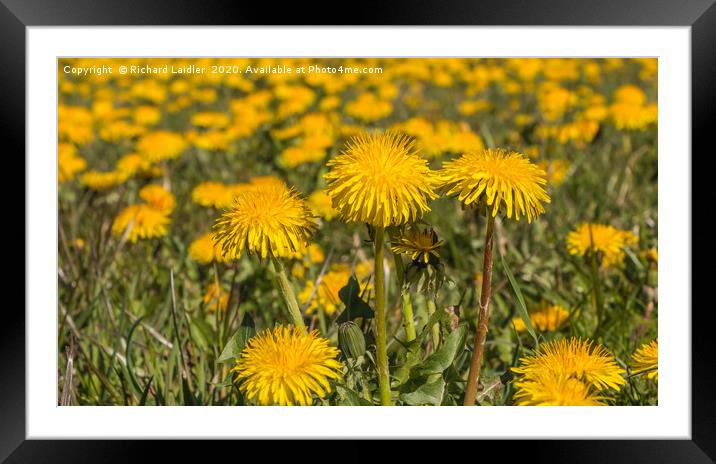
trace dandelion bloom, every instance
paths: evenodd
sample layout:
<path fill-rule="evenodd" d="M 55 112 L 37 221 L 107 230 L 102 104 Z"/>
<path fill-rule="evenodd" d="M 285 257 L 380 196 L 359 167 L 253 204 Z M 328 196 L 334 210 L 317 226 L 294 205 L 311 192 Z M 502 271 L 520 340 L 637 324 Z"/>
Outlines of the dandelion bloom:
<path fill-rule="evenodd" d="M 77 173 L 85 169 L 86 167 L 86 162 L 82 157 L 78 156 L 76 147 L 74 145 L 66 143 L 60 143 L 58 146 L 58 182 L 63 183 L 73 179 Z"/>
<path fill-rule="evenodd" d="M 150 239 L 164 236 L 168 234 L 169 217 L 163 212 L 147 204 L 136 204 L 129 206 L 120 212 L 113 222 L 112 229 L 113 234 L 117 236 L 122 236 L 129 227 L 127 240 L 134 243 L 139 239 Z"/>
<path fill-rule="evenodd" d="M 134 110 L 133 117 L 135 123 L 146 126 L 150 126 L 155 125 L 159 123 L 161 119 L 161 111 L 158 107 L 154 106 L 147 105 L 143 105 L 138 107 Z"/>
<path fill-rule="evenodd" d="M 334 314 L 341 304 L 339 293 L 340 290 L 347 285 L 351 275 L 350 269 L 346 266 L 334 266 L 334 267 L 322 276 L 317 290 L 314 291 L 315 287 L 315 283 L 311 280 L 307 281 L 304 290 L 298 296 L 299 301 L 304 305 L 308 303 L 310 297 L 310 304 L 306 309 L 306 314 L 312 314 L 317 308 L 319 303 L 325 314 L 330 315 Z"/>
<path fill-rule="evenodd" d="M 331 389 L 329 379 L 340 379 L 342 364 L 337 360 L 339 349 L 329 346 L 328 340 L 319 336 L 317 330 L 307 334 L 299 328 L 279 325 L 272 330 L 267 330 L 250 339 L 232 371 L 237 372 L 237 380 L 240 384 L 240 390 L 246 394 L 249 399 L 255 399 L 259 405 L 311 405 L 314 395 L 323 398 Z"/>
<path fill-rule="evenodd" d="M 547 331 L 556 331 L 560 326 L 569 316 L 569 311 L 558 305 L 548 305 L 530 313 L 530 321 L 533 326 L 542 332 Z M 515 327 L 518 332 L 525 332 L 527 328 L 522 318 L 520 317 L 515 317 L 512 321 Z"/>
<path fill-rule="evenodd" d="M 519 380 L 534 380 L 547 373 L 551 374 L 577 378 L 599 390 L 610 388 L 618 391 L 626 382 L 622 375 L 626 372 L 616 362 L 613 356 L 601 345 L 593 346 L 591 341 L 582 341 L 576 338 L 569 338 L 551 342 L 541 345 L 539 351 L 533 355 L 521 358 L 519 367 L 513 367 L 512 371 L 523 377 Z"/>
<path fill-rule="evenodd" d="M 158 131 L 144 135 L 137 143 L 137 151 L 150 162 L 157 162 L 178 157 L 186 148 L 187 144 L 183 137 L 179 134 L 167 131 Z"/>
<path fill-rule="evenodd" d="M 285 148 L 278 158 L 277 163 L 284 168 L 294 168 L 303 164 L 321 161 L 326 157 L 326 151 L 323 149 L 312 148 L 300 145 Z"/>
<path fill-rule="evenodd" d="M 229 116 L 225 113 L 221 112 L 199 112 L 193 114 L 191 118 L 191 123 L 197 127 L 208 128 L 224 128 L 230 124 Z"/>
<path fill-rule="evenodd" d="M 535 378 L 526 379 L 515 382 L 516 390 L 514 400 L 518 406 L 595 406 L 604 405 L 604 398 L 595 393 L 593 388 L 577 378 L 549 373 L 539 375 Z"/>
<path fill-rule="evenodd" d="M 647 344 L 643 344 L 634 354 L 632 357 L 632 373 L 637 374 L 646 373 L 648 378 L 658 381 L 658 339 L 656 339 Z"/>
<path fill-rule="evenodd" d="M 297 250 L 287 255 L 286 258 L 291 259 L 301 260 L 307 258 L 310 263 L 314 264 L 318 264 L 323 262 L 325 258 L 325 255 L 322 248 L 316 244 L 312 243 L 305 246 L 301 247 Z"/>
<path fill-rule="evenodd" d="M 128 176 L 124 173 L 117 171 L 102 172 L 93 170 L 85 173 L 80 179 L 81 184 L 95 191 L 106 191 L 122 183 L 127 180 Z"/>
<path fill-rule="evenodd" d="M 155 184 L 151 184 L 142 188 L 139 192 L 139 197 L 147 203 L 165 214 L 170 214 L 174 210 L 176 202 L 174 195 L 159 185 Z"/>
<path fill-rule="evenodd" d="M 645 258 L 651 263 L 655 266 L 658 266 L 658 252 L 657 248 L 650 248 L 644 252 Z"/>
<path fill-rule="evenodd" d="M 282 183 L 264 182 L 242 192 L 235 198 L 233 207 L 224 213 L 214 224 L 216 242 L 221 246 L 222 256 L 226 259 L 238 259 L 244 250 L 251 254 L 258 254 L 263 259 L 267 258 L 270 252 L 275 257 L 286 257 L 304 247 L 317 228 L 312 214 L 305 201 L 293 190 Z"/>
<path fill-rule="evenodd" d="M 621 85 L 614 93 L 614 100 L 618 102 L 627 103 L 638 105 L 642 105 L 646 103 L 647 99 L 646 95 L 643 90 L 639 87 L 634 85 Z"/>
<path fill-rule="evenodd" d="M 221 248 L 214 242 L 214 233 L 207 233 L 192 242 L 189 247 L 188 252 L 189 256 L 195 261 L 199 262 L 201 264 L 210 264 L 213 262 L 223 262 L 224 260 L 221 254 Z"/>
<path fill-rule="evenodd" d="M 561 119 L 568 110 L 576 104 L 577 100 L 577 95 L 573 92 L 562 87 L 545 85 L 538 93 L 537 97 L 540 110 L 547 120 L 553 121 Z"/>
<path fill-rule="evenodd" d="M 101 127 L 99 133 L 102 140 L 111 143 L 117 143 L 121 141 L 133 139 L 147 131 L 143 126 L 136 125 L 123 120 L 120 120 L 107 123 Z"/>
<path fill-rule="evenodd" d="M 393 111 L 393 106 L 390 102 L 381 99 L 372 93 L 362 93 L 359 97 L 345 105 L 345 112 L 350 116 L 365 122 L 373 122 L 384 118 L 390 115 Z"/>
<path fill-rule="evenodd" d="M 570 163 L 564 160 L 558 159 L 555 160 L 539 162 L 538 166 L 546 172 L 547 179 L 550 185 L 557 186 L 561 185 L 566 177 L 567 173 L 570 168 Z"/>
<path fill-rule="evenodd" d="M 192 201 L 204 207 L 211 207 L 219 209 L 225 209 L 231 207 L 236 190 L 225 184 L 218 182 L 210 182 L 199 183 L 192 191 Z"/>
<path fill-rule="evenodd" d="M 253 188 L 254 187 L 268 186 L 281 187 L 286 187 L 285 181 L 278 177 L 273 175 L 268 175 L 264 176 L 257 176 L 250 179 L 249 184 L 237 184 Z"/>
<path fill-rule="evenodd" d="M 544 189 L 546 173 L 542 169 L 530 162 L 527 157 L 516 152 L 507 152 L 501 149 L 486 149 L 480 152 L 466 153 L 459 158 L 445 163 L 440 173 L 447 195 L 458 195 L 458 200 L 467 205 L 485 205 L 491 209 L 491 216 L 496 216 L 501 206 L 504 206 L 508 219 L 514 217 L 517 221 L 522 216 L 527 216 L 528 223 L 545 211 L 542 203 L 550 203 L 550 198 Z"/>
<path fill-rule="evenodd" d="M 217 305 L 224 313 L 228 307 L 229 294 L 222 289 L 213 282 L 207 286 L 203 300 L 203 302 L 208 312 L 217 312 Z"/>
<path fill-rule="evenodd" d="M 444 241 L 439 240 L 434 230 L 422 231 L 415 229 L 402 235 L 397 239 L 397 243 L 390 248 L 394 253 L 410 255 L 413 261 L 422 261 L 425 265 L 429 262 L 431 255 L 439 259 L 439 250 Z"/>
<path fill-rule="evenodd" d="M 321 217 L 328 221 L 329 221 L 338 215 L 338 211 L 333 207 L 331 197 L 323 190 L 318 190 L 310 195 L 307 199 L 308 204 L 311 209 L 316 215 Z"/>
<path fill-rule="evenodd" d="M 567 248 L 570 254 L 584 256 L 595 252 L 602 254 L 602 265 L 606 268 L 619 264 L 623 261 L 625 254 L 624 250 L 626 246 L 638 243 L 638 237 L 628 231 L 618 229 L 610 225 L 584 223 L 579 225 L 576 229 L 568 234 L 567 239 Z"/>
<path fill-rule="evenodd" d="M 658 108 L 656 104 L 652 104 L 644 106 L 627 102 L 616 102 L 609 107 L 610 115 L 617 129 L 624 130 L 645 130 L 651 124 L 657 122 L 658 118 Z"/>
<path fill-rule="evenodd" d="M 149 162 L 140 155 L 136 153 L 128 153 L 119 159 L 116 164 L 116 170 L 123 173 L 128 177 L 138 174 L 146 174 L 151 173 L 152 164 Z"/>
<path fill-rule="evenodd" d="M 328 184 L 326 191 L 343 219 L 349 222 L 363 222 L 379 227 L 398 225 L 415 220 L 430 210 L 427 201 L 438 197 L 434 191 L 435 179 L 426 161 L 415 153 L 413 143 L 408 137 L 392 132 L 370 135 L 364 133 L 352 139 L 343 153 L 327 163 L 329 170 L 324 176 Z"/>

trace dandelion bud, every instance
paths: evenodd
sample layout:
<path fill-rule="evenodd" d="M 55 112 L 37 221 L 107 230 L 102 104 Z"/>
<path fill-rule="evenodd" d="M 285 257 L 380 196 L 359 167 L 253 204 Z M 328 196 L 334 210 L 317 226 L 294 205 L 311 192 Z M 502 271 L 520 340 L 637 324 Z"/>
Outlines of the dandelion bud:
<path fill-rule="evenodd" d="M 364 354 L 366 350 L 365 338 L 363 333 L 357 325 L 351 320 L 340 325 L 338 332 L 339 344 L 340 348 L 347 358 L 358 358 Z"/>

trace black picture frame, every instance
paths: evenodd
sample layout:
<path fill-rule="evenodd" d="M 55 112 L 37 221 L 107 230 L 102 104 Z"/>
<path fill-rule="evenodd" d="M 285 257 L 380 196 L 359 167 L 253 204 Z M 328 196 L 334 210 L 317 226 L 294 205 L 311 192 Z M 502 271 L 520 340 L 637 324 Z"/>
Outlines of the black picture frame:
<path fill-rule="evenodd" d="M 326 2 L 282 4 L 217 0 L 154 0 L 0 0 L 0 107 L 2 111 L 2 149 L 5 162 L 16 162 L 18 171 L 6 169 L 6 173 L 24 171 L 25 136 L 26 28 L 31 26 L 136 25 L 284 25 L 301 20 L 307 24 L 384 25 L 454 25 L 691 26 L 692 104 L 692 153 L 713 154 L 711 114 L 716 105 L 716 6 L 713 0 L 593 0 L 577 3 L 573 0 L 494 0 L 481 2 L 466 0 L 370 2 L 342 6 Z M 692 312 L 692 440 L 662 440 L 624 441 L 589 440 L 524 442 L 513 444 L 487 443 L 483 446 L 509 453 L 510 460 L 517 458 L 574 462 L 716 462 L 716 365 L 712 354 L 713 302 L 700 307 L 667 309 Z M 25 386 L 25 317 L 19 306 L 6 304 L 0 331 L 0 461 L 5 462 L 123 462 L 148 456 L 142 448 L 152 445 L 147 441 L 26 440 Z M 18 201 L 19 192 L 25 192 L 24 177 L 17 174 L 0 182 L 5 214 L 15 225 L 6 224 L 0 230 L 5 255 L 14 268 L 3 282 L 7 292 L 19 294 L 18 288 L 32 277 L 18 270 L 15 265 L 30 244 L 25 239 L 25 206 Z M 698 241 L 700 255 L 712 250 L 709 227 L 693 228 L 693 224 L 684 224 Z M 186 453 L 192 444 L 177 441 L 162 447 L 163 459 Z M 353 460 L 366 457 L 366 451 L 355 444 L 344 444 L 341 455 Z M 692 272 L 692 288 L 708 288 L 712 273 Z M 700 183 L 694 179 L 693 186 L 702 189 L 701 195 L 692 193 L 692 197 L 702 205 L 709 196 L 708 182 Z M 291 453 L 292 446 L 271 446 L 272 453 Z M 669 153 L 661 156 L 681 156 L 689 163 L 688 155 Z M 10 278 L 24 282 L 12 286 Z M 319 16 L 328 12 L 334 16 Z"/>

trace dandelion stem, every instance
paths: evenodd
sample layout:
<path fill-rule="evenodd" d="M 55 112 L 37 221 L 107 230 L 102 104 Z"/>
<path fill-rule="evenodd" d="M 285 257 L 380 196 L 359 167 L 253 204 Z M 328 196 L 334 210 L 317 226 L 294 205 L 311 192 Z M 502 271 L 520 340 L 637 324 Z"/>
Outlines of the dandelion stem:
<path fill-rule="evenodd" d="M 485 242 L 482 287 L 479 311 L 479 317 L 476 334 L 474 340 L 474 347 L 470 367 L 464 401 L 464 406 L 473 406 L 475 403 L 479 378 L 490 314 L 490 310 L 489 306 L 490 298 L 493 257 L 493 244 L 494 218 L 488 211 L 488 221 Z"/>
<path fill-rule="evenodd" d="M 593 302 L 595 311 L 596 325 L 594 336 L 596 338 L 599 334 L 603 321 L 603 299 L 599 274 L 599 265 L 593 239 L 591 225 L 589 230 L 590 234 L 590 258 L 591 274 L 593 297 Z"/>
<path fill-rule="evenodd" d="M 389 372 L 387 352 L 385 309 L 384 260 L 384 227 L 376 227 L 374 240 L 375 250 L 375 264 L 374 268 L 376 300 L 376 312 L 375 316 L 376 326 L 376 343 L 378 376 L 381 405 L 386 406 L 391 405 L 391 396 L 389 378 Z"/>
<path fill-rule="evenodd" d="M 305 326 L 301 312 L 294 292 L 288 279 L 284 265 L 279 259 L 271 255 L 271 260 L 273 264 L 277 277 L 279 288 L 286 303 L 290 314 L 296 327 L 305 330 Z"/>
<path fill-rule="evenodd" d="M 591 272 L 593 292 L 593 301 L 595 309 L 596 325 L 594 337 L 598 336 L 600 332 L 603 320 L 603 305 L 601 287 L 599 276 L 598 265 L 596 261 L 596 255 L 592 252 L 591 263 Z"/>
<path fill-rule="evenodd" d="M 406 337 L 406 341 L 410 342 L 416 339 L 416 331 L 414 323 L 414 317 L 412 303 L 410 294 L 408 290 L 402 290 L 402 305 L 404 321 L 404 325 Z"/>
<path fill-rule="evenodd" d="M 436 322 L 431 328 L 431 334 L 432 348 L 434 352 L 438 349 L 440 341 L 440 326 Z M 426 299 L 428 318 L 429 320 L 436 311 L 436 305 L 433 296 L 427 296 Z"/>
<path fill-rule="evenodd" d="M 403 260 L 400 254 L 393 252 L 399 289 L 401 294 L 402 302 L 403 321 L 406 338 L 408 342 L 415 340 L 416 336 L 416 331 L 414 321 L 414 316 L 410 292 L 405 283 L 405 273 Z"/>

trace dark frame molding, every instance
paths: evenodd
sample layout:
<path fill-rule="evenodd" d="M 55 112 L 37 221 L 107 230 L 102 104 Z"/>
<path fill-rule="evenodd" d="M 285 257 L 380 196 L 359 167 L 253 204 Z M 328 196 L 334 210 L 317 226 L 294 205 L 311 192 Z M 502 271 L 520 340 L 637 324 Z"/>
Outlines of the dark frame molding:
<path fill-rule="evenodd" d="M 336 3 L 318 2 L 278 6 L 264 2 L 245 2 L 218 0 L 0 0 L 0 101 L 4 159 L 15 162 L 24 173 L 25 131 L 25 78 L 26 26 L 111 25 L 259 25 L 263 24 L 286 25 L 302 18 L 306 24 L 395 25 L 458 25 L 691 26 L 692 104 L 692 152 L 713 153 L 711 114 L 716 106 L 716 4 L 711 0 L 594 0 L 577 3 L 573 0 L 468 0 L 369 2 L 353 6 L 353 12 L 323 18 L 318 12 L 337 12 Z M 504 441 L 484 444 L 513 458 L 589 462 L 716 462 L 716 363 L 713 356 L 713 306 L 713 302 L 692 310 L 692 440 L 605 441 L 593 440 L 515 442 L 507 448 Z M 18 305 L 5 304 L 0 334 L 0 462 L 46 462 L 83 461 L 122 462 L 147 456 L 144 450 L 154 443 L 146 441 L 25 440 L 25 318 Z M 20 188 L 25 192 L 25 177 L 17 175 L 0 183 L 7 218 L 25 218 L 25 206 L 16 200 Z M 21 261 L 19 243 L 23 243 L 23 258 L 27 246 L 24 222 L 22 232 L 18 226 L 0 228 L 0 235 L 14 264 Z M 348 444 L 336 442 L 343 452 L 334 456 L 355 460 L 375 454 L 355 442 Z M 698 240 L 700 254 L 714 250 L 710 227 L 690 229 Z M 166 456 L 179 456 L 197 445 L 175 441 L 161 447 Z M 692 272 L 697 288 L 709 288 L 712 272 Z M 693 181 L 692 185 L 703 190 L 692 197 L 703 205 L 710 183 Z M 271 448 L 272 457 L 291 452 L 292 445 Z M 22 284 L 2 285 L 11 293 L 32 277 L 22 272 Z M 15 268 L 6 273 L 19 280 L 20 272 Z M 226 442 L 224 450 L 231 452 L 236 447 Z M 661 156 L 686 156 L 669 152 Z M 406 460 L 405 448 L 401 446 L 401 456 Z M 667 308 L 680 311 L 692 308 Z M 212 444 L 212 455 L 218 449 Z"/>

